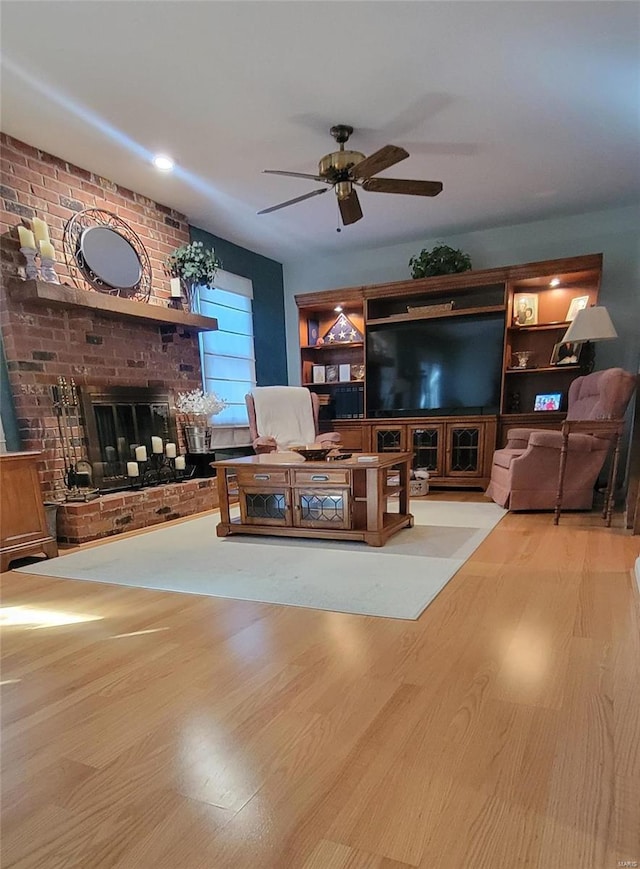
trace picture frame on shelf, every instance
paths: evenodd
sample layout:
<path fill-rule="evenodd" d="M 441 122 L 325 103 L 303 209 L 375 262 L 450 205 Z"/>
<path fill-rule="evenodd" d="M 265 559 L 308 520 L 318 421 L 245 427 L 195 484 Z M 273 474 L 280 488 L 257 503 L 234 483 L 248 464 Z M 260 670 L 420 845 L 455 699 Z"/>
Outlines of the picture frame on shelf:
<path fill-rule="evenodd" d="M 538 296 L 534 293 L 515 293 L 513 299 L 513 326 L 530 326 L 538 324 Z"/>
<path fill-rule="evenodd" d="M 337 383 L 339 379 L 339 366 L 334 364 L 330 364 L 325 366 L 326 378 L 325 382 L 330 383 Z"/>
<path fill-rule="evenodd" d="M 339 366 L 339 382 L 349 382 L 351 378 L 351 365 L 348 363 L 341 363 Z"/>
<path fill-rule="evenodd" d="M 558 411 L 561 409 L 562 399 L 562 393 L 543 393 L 535 395 L 533 411 L 535 412 L 542 411 Z"/>
<path fill-rule="evenodd" d="M 313 347 L 317 344 L 319 336 L 319 324 L 318 320 L 314 319 L 309 319 L 307 322 L 307 343 L 309 347 Z"/>
<path fill-rule="evenodd" d="M 550 361 L 550 365 L 557 366 L 579 364 L 580 354 L 583 346 L 583 342 L 560 342 L 555 344 L 553 350 Z"/>
<path fill-rule="evenodd" d="M 326 383 L 325 376 L 326 378 L 325 366 L 323 365 L 313 365 L 312 370 L 312 383 Z"/>
<path fill-rule="evenodd" d="M 365 377 L 365 365 L 362 363 L 355 363 L 351 365 L 351 381 L 364 381 Z"/>
<path fill-rule="evenodd" d="M 574 298 L 571 302 L 567 314 L 566 319 L 567 323 L 573 321 L 579 311 L 585 309 L 589 304 L 589 295 Z"/>

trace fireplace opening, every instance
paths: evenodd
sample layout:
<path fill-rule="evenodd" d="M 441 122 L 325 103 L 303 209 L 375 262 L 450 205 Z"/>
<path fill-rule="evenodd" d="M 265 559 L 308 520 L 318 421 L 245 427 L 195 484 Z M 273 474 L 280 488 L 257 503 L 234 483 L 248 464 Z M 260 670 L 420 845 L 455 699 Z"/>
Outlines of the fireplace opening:
<path fill-rule="evenodd" d="M 177 443 L 177 433 L 170 394 L 157 389 L 141 387 L 84 387 L 79 390 L 87 439 L 87 451 L 93 474 L 93 485 L 101 491 L 111 491 L 128 487 L 130 482 L 127 472 L 127 463 L 136 460 L 135 449 L 144 445 L 150 458 L 152 454 L 152 437 L 160 437 L 164 445 L 168 442 Z"/>

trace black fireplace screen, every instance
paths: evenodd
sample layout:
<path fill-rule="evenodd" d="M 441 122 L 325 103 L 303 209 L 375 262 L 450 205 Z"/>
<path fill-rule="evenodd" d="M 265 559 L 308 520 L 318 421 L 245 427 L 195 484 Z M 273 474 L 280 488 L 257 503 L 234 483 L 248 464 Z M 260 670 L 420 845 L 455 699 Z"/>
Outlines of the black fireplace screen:
<path fill-rule="evenodd" d="M 144 445 L 151 456 L 151 437 L 162 437 L 163 443 L 176 441 L 176 428 L 169 395 L 150 388 L 138 388 L 118 387 L 93 389 L 86 387 L 79 390 L 86 428 L 88 453 L 93 471 L 93 484 L 101 490 L 117 489 L 127 484 L 127 462 L 135 460 L 135 448 Z"/>

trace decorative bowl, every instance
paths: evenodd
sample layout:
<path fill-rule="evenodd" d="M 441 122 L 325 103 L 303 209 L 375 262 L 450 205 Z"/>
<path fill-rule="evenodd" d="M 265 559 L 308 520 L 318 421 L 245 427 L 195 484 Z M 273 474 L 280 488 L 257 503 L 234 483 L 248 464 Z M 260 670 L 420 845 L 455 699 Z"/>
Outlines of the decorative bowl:
<path fill-rule="evenodd" d="M 333 448 L 297 447 L 293 446 L 290 449 L 302 456 L 307 461 L 324 461 Z"/>

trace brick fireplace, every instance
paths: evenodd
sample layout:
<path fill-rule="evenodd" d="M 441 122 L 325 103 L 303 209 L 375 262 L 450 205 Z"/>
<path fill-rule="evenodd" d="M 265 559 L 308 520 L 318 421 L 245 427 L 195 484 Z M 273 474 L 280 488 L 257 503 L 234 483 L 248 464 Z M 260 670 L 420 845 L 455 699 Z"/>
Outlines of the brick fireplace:
<path fill-rule="evenodd" d="M 73 378 L 80 389 L 90 386 L 153 387 L 170 393 L 201 387 L 198 333 L 182 326 L 111 315 L 83 307 L 34 304 L 32 299 L 22 298 L 14 278 L 25 262 L 19 250 L 17 227 L 24 218 L 42 217 L 46 221 L 59 258 L 57 270 L 61 283 L 72 283 L 62 261 L 62 237 L 64 224 L 76 212 L 90 206 L 112 211 L 129 224 L 145 245 L 153 267 L 150 305 L 169 308 L 169 281 L 162 268 L 163 259 L 176 247 L 189 241 L 187 217 L 113 182 L 13 138 L 0 133 L 2 154 L 0 230 L 2 234 L 0 312 L 10 383 L 17 414 L 22 449 L 42 451 L 39 471 L 45 500 L 58 500 L 64 489 L 64 464 L 50 389 L 59 376 Z M 143 492 L 112 495 L 107 507 L 102 503 L 64 505 L 61 509 L 62 538 L 70 542 L 81 542 L 149 524 L 215 506 L 215 484 L 208 480 L 177 484 L 168 492 L 146 496 Z M 186 487 L 182 497 L 176 498 L 178 486 Z"/>

